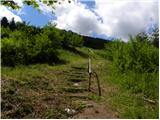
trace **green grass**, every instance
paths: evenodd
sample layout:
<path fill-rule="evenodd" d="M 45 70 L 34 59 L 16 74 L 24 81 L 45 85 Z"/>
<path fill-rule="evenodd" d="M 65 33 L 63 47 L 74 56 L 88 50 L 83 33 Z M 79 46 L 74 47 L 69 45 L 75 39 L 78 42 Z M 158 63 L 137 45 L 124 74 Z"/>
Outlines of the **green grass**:
<path fill-rule="evenodd" d="M 6 67 L 2 66 L 2 118 L 68 118 L 69 116 L 63 109 L 70 107 L 77 110 L 82 110 L 85 106 L 80 99 L 75 101 L 62 95 L 65 91 L 62 89 L 68 85 L 68 78 L 75 78 L 75 76 L 67 76 L 76 68 L 72 68 L 73 66 L 84 67 L 88 65 L 88 59 L 81 56 L 65 50 L 59 50 L 59 58 L 66 62 L 63 64 L 56 65 L 40 64 L 35 64 L 26 66 Z M 101 54 L 101 51 L 105 54 L 103 50 L 94 50 L 92 48 L 89 53 L 92 58 L 92 66 L 93 70 L 97 72 L 100 80 L 102 91 L 102 97 L 98 97 L 98 91 L 96 81 L 97 80 L 93 78 L 91 88 L 94 93 L 89 95 L 90 100 L 97 102 L 98 104 L 102 103 L 107 105 L 110 109 L 118 113 L 119 118 L 158 118 L 158 101 L 156 101 L 156 104 L 151 104 L 143 100 L 143 94 L 133 91 L 137 89 L 129 90 L 123 87 L 122 81 L 127 80 L 132 80 L 133 75 L 129 75 L 113 76 L 112 67 L 112 62 L 107 60 L 106 60 L 105 56 Z M 78 48 L 78 50 L 86 54 L 88 54 L 88 48 Z M 155 93 L 155 97 L 150 99 L 158 98 L 157 94 Z M 146 79 L 142 76 L 142 81 Z M 137 83 L 133 81 L 134 84 L 139 84 Z M 152 90 L 150 94 L 154 93 Z"/>

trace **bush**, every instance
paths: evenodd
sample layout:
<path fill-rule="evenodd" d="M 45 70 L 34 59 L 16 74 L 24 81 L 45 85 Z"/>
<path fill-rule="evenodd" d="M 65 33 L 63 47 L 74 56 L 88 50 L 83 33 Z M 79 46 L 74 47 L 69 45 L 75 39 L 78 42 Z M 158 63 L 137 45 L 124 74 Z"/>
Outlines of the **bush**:
<path fill-rule="evenodd" d="M 158 71 L 159 62 L 158 57 L 159 59 L 158 53 L 159 55 L 159 50 L 155 47 L 151 45 L 146 41 L 140 41 L 136 38 L 132 39 L 132 37 L 128 43 L 125 43 L 121 41 L 117 41 L 113 42 L 109 48 L 110 48 L 110 55 L 113 57 L 110 59 L 113 59 L 113 64 L 116 71 L 117 69 L 117 72 L 122 72 L 129 70 L 133 70 L 136 72 L 142 72 L 140 73 L 147 72 L 151 72 Z"/>
<path fill-rule="evenodd" d="M 42 33 L 36 34 L 36 30 L 29 27 L 29 28 L 26 27 L 27 30 L 29 30 L 28 33 L 24 30 L 24 31 L 17 30 L 10 33 L 8 38 L 6 37 L 2 39 L 2 44 L 1 48 L 2 52 L 2 65 L 14 66 L 18 64 L 29 64 L 33 63 L 50 62 L 48 63 L 56 62 L 58 61 L 57 54 L 57 49 L 61 48 L 61 38 L 57 32 L 56 31 L 52 31 L 53 29 L 52 30 L 44 29 L 44 31 Z M 32 33 L 34 30 L 35 34 Z M 29 31 L 32 31 L 30 34 Z"/>
<path fill-rule="evenodd" d="M 159 50 L 148 42 L 147 40 L 143 39 L 143 40 L 138 38 L 140 37 L 136 37 L 134 38 L 130 37 L 130 40 L 126 43 L 119 40 L 113 42 L 107 46 L 106 47 L 108 53 L 109 51 L 109 56 L 110 60 L 113 60 L 112 73 L 113 73 L 112 80 L 122 85 L 122 87 L 130 90 L 134 93 L 142 93 L 144 96 L 155 99 L 158 99 L 158 78 L 159 54 Z"/>

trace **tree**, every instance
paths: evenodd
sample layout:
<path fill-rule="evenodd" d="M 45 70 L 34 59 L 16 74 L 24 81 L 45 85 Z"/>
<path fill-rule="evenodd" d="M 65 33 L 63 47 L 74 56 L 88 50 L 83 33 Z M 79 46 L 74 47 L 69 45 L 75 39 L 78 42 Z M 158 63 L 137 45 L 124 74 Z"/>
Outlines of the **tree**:
<path fill-rule="evenodd" d="M 150 36 L 150 40 L 155 47 L 159 48 L 159 27 L 155 25 L 152 30 L 152 32 Z"/>
<path fill-rule="evenodd" d="M 9 25 L 8 19 L 5 17 L 4 16 L 1 20 L 1 26 L 6 27 Z"/>
<path fill-rule="evenodd" d="M 143 42 L 148 41 L 148 35 L 144 32 L 142 32 L 138 34 L 137 33 L 136 37 L 139 41 Z"/>
<path fill-rule="evenodd" d="M 64 36 L 63 45 L 66 46 L 75 46 L 73 47 L 77 46 L 75 47 L 81 47 L 83 44 L 83 37 L 71 31 L 65 32 L 67 31 L 62 31 L 62 33 Z"/>
<path fill-rule="evenodd" d="M 12 31 L 16 29 L 16 24 L 14 20 L 14 19 L 13 17 L 10 23 L 9 22 L 9 27 Z"/>
<path fill-rule="evenodd" d="M 12 0 L 8 0 L 10 1 L 6 0 L 8 1 L 3 0 L 1 1 L 0 1 L 2 5 L 10 7 L 13 9 L 20 9 L 21 7 L 16 3 Z M 37 0 L 31 0 L 29 1 L 23 1 L 23 3 L 29 5 L 33 5 L 35 8 L 40 6 L 38 4 L 36 1 Z"/>
<path fill-rule="evenodd" d="M 0 0 L 0 3 L 5 6 L 11 7 L 13 9 L 20 9 L 21 7 L 16 3 L 12 0 L 7 1 L 9 0 L 5 1 L 6 0 Z M 23 3 L 27 5 L 32 5 L 36 8 L 39 8 L 39 4 L 38 4 L 37 0 L 24 0 Z M 43 2 L 45 4 L 49 6 L 53 5 L 58 2 L 58 4 L 60 4 L 62 3 L 57 0 L 39 0 L 39 2 Z M 68 0 L 68 3 L 72 3 L 70 2 L 75 0 Z M 62 0 L 62 2 L 64 1 L 66 0 Z"/>

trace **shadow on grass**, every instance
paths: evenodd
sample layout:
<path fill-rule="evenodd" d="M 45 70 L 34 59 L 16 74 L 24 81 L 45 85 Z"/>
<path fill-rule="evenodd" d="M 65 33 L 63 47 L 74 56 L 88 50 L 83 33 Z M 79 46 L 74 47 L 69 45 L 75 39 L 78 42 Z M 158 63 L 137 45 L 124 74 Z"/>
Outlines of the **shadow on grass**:
<path fill-rule="evenodd" d="M 54 65 L 61 65 L 66 64 L 69 62 L 67 61 L 59 58 L 55 55 L 54 55 L 51 57 L 46 58 L 40 57 L 36 58 L 26 62 L 25 61 L 23 62 L 18 63 L 13 61 L 9 62 L 11 63 L 6 62 L 8 63 L 2 62 L 1 66 L 2 64 L 2 68 L 3 66 L 6 67 L 16 67 L 18 65 L 25 65 L 29 66 L 27 65 L 41 64 L 47 64 L 51 66 Z"/>

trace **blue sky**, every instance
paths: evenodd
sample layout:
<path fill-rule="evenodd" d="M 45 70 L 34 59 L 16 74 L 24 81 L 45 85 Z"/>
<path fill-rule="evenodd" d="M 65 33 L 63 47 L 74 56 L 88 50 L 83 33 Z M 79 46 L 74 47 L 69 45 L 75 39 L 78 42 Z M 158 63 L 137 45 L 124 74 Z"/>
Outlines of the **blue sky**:
<path fill-rule="evenodd" d="M 24 5 L 24 6 L 21 11 L 22 11 L 22 14 L 18 14 L 18 12 L 14 10 L 13 9 L 13 13 L 17 15 L 24 21 L 30 24 L 30 25 L 34 25 L 39 27 L 43 27 L 45 25 L 50 21 L 57 18 L 55 17 L 57 16 L 53 16 L 55 15 L 51 13 L 47 14 L 42 13 L 44 12 L 39 12 L 37 8 L 36 10 L 33 6 Z M 95 2 L 94 0 L 78 0 L 82 3 L 85 4 L 87 9 L 91 9 L 94 8 Z"/>
<path fill-rule="evenodd" d="M 14 10 L 13 9 L 13 13 L 19 16 L 22 20 L 31 25 L 37 26 L 38 27 L 42 27 L 46 25 L 46 24 L 52 20 L 56 19 L 56 15 L 55 17 L 54 14 L 50 13 L 48 14 L 44 14 L 41 10 L 41 12 L 37 9 L 36 9 L 32 6 L 24 5 L 21 11 L 23 12 L 20 14 L 18 14 L 18 12 Z M 92 10 L 95 6 L 95 1 L 93 0 L 88 0 L 86 1 L 84 0 L 79 1 L 83 4 L 84 4 L 87 6 L 84 8 Z M 112 39 L 104 35 L 96 33 L 97 32 L 93 32 L 92 31 L 91 36 L 99 38 L 108 39 Z"/>
<path fill-rule="evenodd" d="M 13 13 L 14 13 L 20 17 L 21 19 L 27 23 L 29 23 L 30 25 L 39 26 L 37 27 L 42 27 L 48 23 L 49 21 L 54 19 L 55 17 L 53 15 L 49 14 L 44 14 L 37 9 L 36 9 L 32 6 L 23 5 L 25 6 L 22 8 L 23 13 L 19 15 L 18 15 L 16 11 L 13 11 Z"/>

